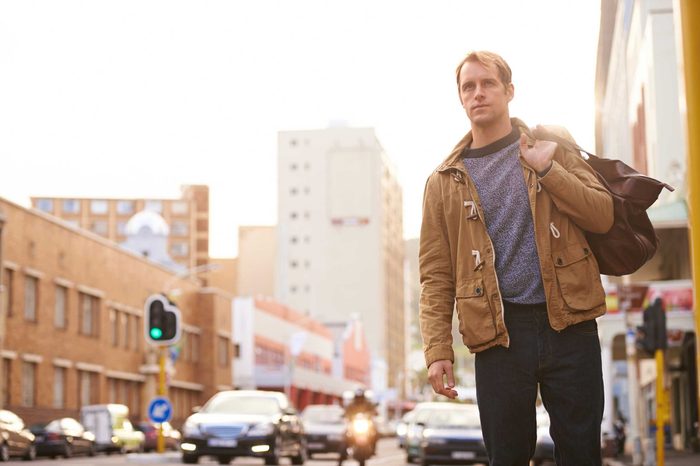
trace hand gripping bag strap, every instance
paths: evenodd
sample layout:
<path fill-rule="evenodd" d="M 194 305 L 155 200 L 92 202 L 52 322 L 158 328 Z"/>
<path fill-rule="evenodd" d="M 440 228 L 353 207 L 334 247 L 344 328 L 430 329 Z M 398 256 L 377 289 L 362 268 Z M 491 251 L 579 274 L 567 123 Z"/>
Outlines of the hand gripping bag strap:
<path fill-rule="evenodd" d="M 569 151 L 585 152 L 589 157 L 584 159 L 593 169 L 601 183 L 612 195 L 614 211 L 614 224 L 607 233 L 601 234 L 586 232 L 587 239 L 596 258 L 601 274 L 618 276 L 631 274 L 652 258 L 658 246 L 658 239 L 646 211 L 656 200 L 663 188 L 673 191 L 671 186 L 655 179 L 641 174 L 620 160 L 599 157 L 583 149 L 578 145 L 539 126 L 532 134 L 538 139 L 554 141 Z"/>

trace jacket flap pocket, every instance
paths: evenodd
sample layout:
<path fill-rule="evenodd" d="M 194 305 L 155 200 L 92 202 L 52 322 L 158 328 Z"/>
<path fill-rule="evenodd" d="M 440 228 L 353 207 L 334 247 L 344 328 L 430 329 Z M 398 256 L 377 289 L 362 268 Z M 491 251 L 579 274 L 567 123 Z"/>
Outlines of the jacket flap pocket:
<path fill-rule="evenodd" d="M 560 251 L 552 253 L 552 257 L 555 267 L 565 267 L 582 260 L 592 254 L 588 246 L 577 244 Z"/>
<path fill-rule="evenodd" d="M 478 297 L 483 296 L 485 292 L 483 284 L 483 279 L 478 278 L 474 279 L 466 280 L 457 287 L 456 294 L 456 298 L 467 298 Z"/>

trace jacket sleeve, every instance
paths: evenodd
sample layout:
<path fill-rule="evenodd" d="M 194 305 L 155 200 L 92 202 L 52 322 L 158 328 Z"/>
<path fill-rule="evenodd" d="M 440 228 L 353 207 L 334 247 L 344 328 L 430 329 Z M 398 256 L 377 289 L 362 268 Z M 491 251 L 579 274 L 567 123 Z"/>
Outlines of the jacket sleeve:
<path fill-rule="evenodd" d="M 437 360 L 449 360 L 454 362 L 454 354 L 452 346 L 452 319 L 455 296 L 455 283 L 444 211 L 444 204 L 438 174 L 434 173 L 427 179 L 423 202 L 423 214 L 419 246 L 419 266 L 421 289 L 419 311 L 419 316 L 426 366 Z"/>
<path fill-rule="evenodd" d="M 551 196 L 553 202 L 559 211 L 569 217 L 583 230 L 594 233 L 604 234 L 612 227 L 614 218 L 612 196 L 603 185 L 599 182 L 593 169 L 577 154 L 572 153 L 560 146 L 554 159 L 551 168 L 546 175 L 538 180 Z M 550 131 L 574 143 L 573 138 L 566 129 L 559 127 L 547 127 Z"/>

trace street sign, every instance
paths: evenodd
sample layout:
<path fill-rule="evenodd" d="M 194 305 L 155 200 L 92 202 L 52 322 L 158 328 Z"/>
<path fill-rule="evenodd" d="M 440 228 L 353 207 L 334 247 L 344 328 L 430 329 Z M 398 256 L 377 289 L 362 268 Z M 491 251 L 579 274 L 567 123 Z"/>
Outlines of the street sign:
<path fill-rule="evenodd" d="M 160 423 L 169 421 L 172 417 L 173 412 L 172 405 L 168 398 L 164 397 L 155 397 L 150 402 L 148 408 L 148 416 L 151 421 L 155 423 Z"/>

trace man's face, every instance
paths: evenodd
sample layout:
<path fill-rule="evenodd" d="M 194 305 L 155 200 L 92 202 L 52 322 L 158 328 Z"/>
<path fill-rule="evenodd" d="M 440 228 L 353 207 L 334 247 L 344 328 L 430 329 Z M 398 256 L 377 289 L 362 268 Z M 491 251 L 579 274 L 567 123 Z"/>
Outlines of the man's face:
<path fill-rule="evenodd" d="M 462 104 L 473 126 L 487 127 L 509 118 L 508 105 L 513 96 L 514 90 L 512 83 L 505 86 L 500 80 L 495 66 L 486 67 L 477 61 L 464 63 L 460 71 L 460 85 L 459 92 Z"/>

